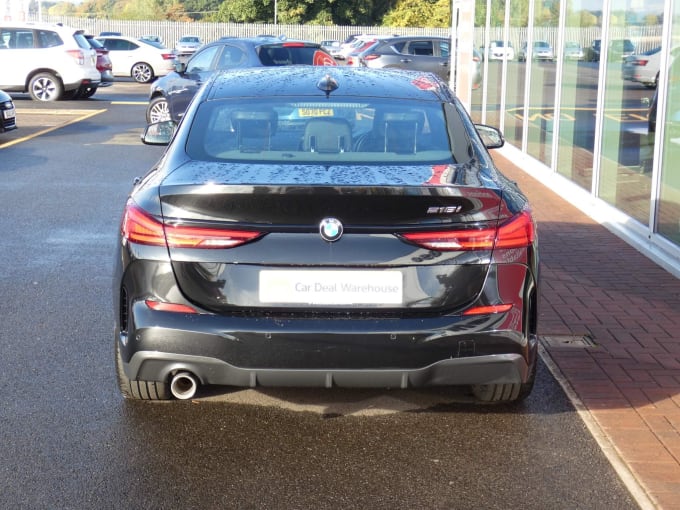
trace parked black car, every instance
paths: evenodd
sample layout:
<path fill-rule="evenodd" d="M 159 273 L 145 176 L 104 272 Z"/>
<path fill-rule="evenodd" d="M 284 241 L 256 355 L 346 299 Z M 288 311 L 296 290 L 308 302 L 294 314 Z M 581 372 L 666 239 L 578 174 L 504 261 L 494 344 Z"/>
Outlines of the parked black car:
<path fill-rule="evenodd" d="M 146 115 L 147 124 L 170 118 L 177 121 L 181 118 L 193 96 L 201 85 L 214 71 L 250 67 L 294 65 L 296 64 L 333 66 L 337 65 L 336 60 L 317 43 L 302 41 L 284 40 L 270 36 L 260 36 L 252 38 L 242 38 L 226 37 L 204 46 L 195 53 L 187 63 L 179 62 L 175 65 L 175 71 L 152 83 Z"/>
<path fill-rule="evenodd" d="M 406 387 L 469 385 L 480 401 L 510 401 L 526 397 L 532 389 L 536 369 L 538 260 L 536 231 L 527 200 L 516 185 L 498 171 L 486 149 L 503 146 L 502 134 L 493 128 L 473 125 L 465 109 L 442 80 L 429 73 L 337 67 L 292 66 L 254 68 L 215 73 L 195 97 L 179 125 L 170 120 L 148 126 L 142 138 L 146 143 L 169 144 L 161 160 L 136 184 L 126 204 L 119 233 L 113 284 L 116 368 L 123 396 L 138 399 L 192 398 L 200 385 Z"/>
<path fill-rule="evenodd" d="M 631 40 L 627 39 L 610 40 L 609 53 L 608 52 L 609 61 L 614 62 L 623 61 L 626 57 L 635 53 L 635 47 Z M 601 46 L 601 39 L 594 39 L 589 47 L 585 49 L 585 61 L 600 62 Z"/>
<path fill-rule="evenodd" d="M 668 98 L 672 101 L 676 101 L 680 92 L 680 50 L 671 50 L 671 62 L 668 70 L 669 90 Z M 665 121 L 665 129 L 669 136 L 673 138 L 680 138 L 680 111 L 671 108 L 667 113 Z M 658 87 L 654 92 L 648 110 L 648 133 L 655 133 L 657 124 L 658 94 Z M 671 105 L 676 104 L 671 101 Z"/>
<path fill-rule="evenodd" d="M 0 91 L 0 132 L 4 132 L 16 129 L 16 110 L 12 99 L 8 94 L 1 90 Z"/>

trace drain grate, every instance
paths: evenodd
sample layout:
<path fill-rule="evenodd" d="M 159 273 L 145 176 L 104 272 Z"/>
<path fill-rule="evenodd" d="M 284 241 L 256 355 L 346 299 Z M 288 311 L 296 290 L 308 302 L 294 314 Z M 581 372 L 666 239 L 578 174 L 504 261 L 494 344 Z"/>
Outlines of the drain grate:
<path fill-rule="evenodd" d="M 551 335 L 539 337 L 541 341 L 546 347 L 557 348 L 578 348 L 597 347 L 596 343 L 590 335 Z"/>

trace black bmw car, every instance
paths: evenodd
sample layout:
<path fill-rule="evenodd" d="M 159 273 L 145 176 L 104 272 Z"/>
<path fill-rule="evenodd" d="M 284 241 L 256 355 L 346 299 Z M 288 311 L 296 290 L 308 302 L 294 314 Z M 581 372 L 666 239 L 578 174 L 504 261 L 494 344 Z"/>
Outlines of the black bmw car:
<path fill-rule="evenodd" d="M 147 144 L 170 144 L 159 163 L 136 184 L 125 206 L 121 224 L 114 278 L 115 356 L 120 388 L 125 397 L 139 399 L 192 398 L 202 385 L 264 386 L 381 387 L 468 386 L 477 400 L 489 402 L 523 400 L 532 390 L 536 370 L 538 262 L 536 229 L 526 198 L 494 165 L 486 149 L 503 146 L 503 136 L 492 127 L 475 126 L 445 83 L 433 75 L 408 71 L 292 66 L 281 68 L 252 68 L 215 74 L 199 92 L 179 126 L 170 120 L 148 126 L 142 138 Z"/>

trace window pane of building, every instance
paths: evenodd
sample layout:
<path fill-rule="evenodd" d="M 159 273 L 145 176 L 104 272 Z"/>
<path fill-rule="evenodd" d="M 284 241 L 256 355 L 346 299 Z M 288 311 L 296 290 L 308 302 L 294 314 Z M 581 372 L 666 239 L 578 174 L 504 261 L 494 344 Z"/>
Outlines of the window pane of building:
<path fill-rule="evenodd" d="M 598 196 L 645 225 L 649 224 L 651 196 L 651 166 L 645 163 L 652 157 L 653 137 L 649 135 L 647 125 L 647 109 L 645 103 L 650 95 L 649 88 L 637 81 L 623 79 L 622 66 L 629 54 L 640 54 L 660 44 L 660 32 L 653 32 L 658 22 L 647 15 L 660 5 L 654 0 L 639 0 L 632 3 L 628 0 L 613 0 L 610 17 L 607 56 L 605 61 L 605 39 L 602 40 L 601 68 L 605 73 L 605 84 L 602 142 Z"/>
<path fill-rule="evenodd" d="M 671 62 L 668 72 L 668 91 L 665 109 L 664 140 L 660 180 L 660 195 L 657 222 L 657 229 L 658 233 L 680 246 L 680 172 L 677 166 L 680 156 L 680 50 L 674 48 L 680 47 L 680 7 L 674 2 L 674 10 L 673 23 L 671 27 L 674 44 L 671 53 Z"/>
<path fill-rule="evenodd" d="M 528 41 L 523 42 L 524 51 L 520 47 L 521 66 L 530 66 L 528 123 L 527 152 L 550 167 L 552 157 L 553 125 L 555 106 L 556 67 L 555 48 L 559 18 L 560 2 L 556 0 L 550 3 L 535 2 L 533 38 L 531 48 L 527 43 Z"/>
<path fill-rule="evenodd" d="M 598 63 L 594 54 L 594 41 L 600 40 L 601 26 L 601 18 L 592 13 L 602 12 L 603 0 L 592 0 L 587 10 L 573 8 L 573 3 L 568 3 L 565 24 L 563 73 L 561 83 L 561 110 L 559 122 L 559 144 L 556 171 L 588 191 L 592 189 L 596 115 L 596 108 L 598 92 Z"/>
<path fill-rule="evenodd" d="M 510 4 L 510 28 L 507 40 L 503 43 L 506 47 L 504 54 L 507 65 L 506 102 L 506 112 L 504 130 L 506 138 L 509 142 L 518 147 L 522 146 L 524 116 L 525 92 L 525 66 L 518 63 L 517 58 L 518 49 L 526 36 L 526 27 L 528 26 L 529 0 L 513 0 Z"/>

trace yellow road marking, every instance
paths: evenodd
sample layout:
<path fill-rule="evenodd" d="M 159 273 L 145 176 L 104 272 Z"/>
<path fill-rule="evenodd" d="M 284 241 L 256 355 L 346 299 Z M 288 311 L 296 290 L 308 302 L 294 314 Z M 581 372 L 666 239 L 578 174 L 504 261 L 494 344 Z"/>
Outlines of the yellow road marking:
<path fill-rule="evenodd" d="M 107 109 L 102 109 L 100 110 L 61 110 L 41 111 L 36 113 L 44 114 L 67 115 L 75 113 L 80 113 L 87 112 L 87 113 L 76 118 L 57 125 L 39 131 L 30 135 L 10 141 L 0 145 L 0 149 L 12 146 L 29 140 L 67 126 L 90 118 L 107 111 Z M 23 114 L 27 112 L 22 112 Z"/>

